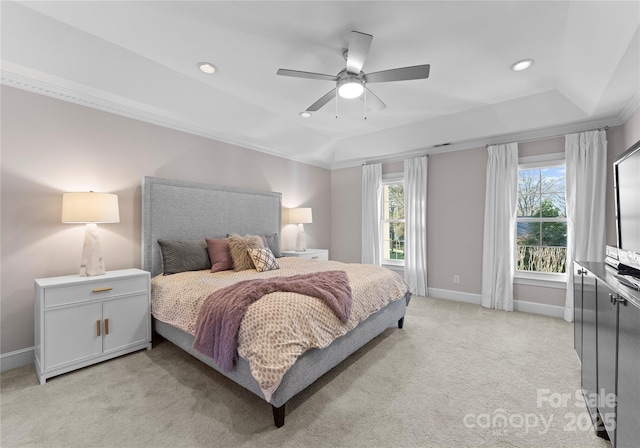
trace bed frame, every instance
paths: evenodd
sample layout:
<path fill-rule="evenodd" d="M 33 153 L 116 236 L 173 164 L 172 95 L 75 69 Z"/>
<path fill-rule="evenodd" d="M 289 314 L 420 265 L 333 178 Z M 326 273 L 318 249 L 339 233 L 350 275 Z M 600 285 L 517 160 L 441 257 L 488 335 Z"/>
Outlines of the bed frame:
<path fill-rule="evenodd" d="M 154 276 L 162 272 L 160 248 L 157 242 L 159 238 L 183 240 L 224 237 L 229 233 L 248 234 L 280 234 L 282 217 L 281 193 L 227 187 L 149 177 L 144 177 L 142 183 L 142 267 Z M 287 372 L 271 398 L 275 426 L 284 426 L 286 402 L 389 327 L 396 324 L 402 329 L 407 300 L 395 300 L 324 349 L 312 349 L 305 352 Z M 264 399 L 264 395 L 252 375 L 247 361 L 239 357 L 236 369 L 228 373 L 222 372 L 213 359 L 195 351 L 192 347 L 194 336 L 154 318 L 154 330 L 163 337 L 238 384 Z"/>

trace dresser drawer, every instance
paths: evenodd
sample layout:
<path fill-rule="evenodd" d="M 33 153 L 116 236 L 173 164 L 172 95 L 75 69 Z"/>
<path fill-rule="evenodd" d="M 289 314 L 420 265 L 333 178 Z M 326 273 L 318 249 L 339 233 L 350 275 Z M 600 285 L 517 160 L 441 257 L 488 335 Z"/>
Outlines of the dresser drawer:
<path fill-rule="evenodd" d="M 45 289 L 44 300 L 44 308 L 79 302 L 94 299 L 100 299 L 139 292 L 147 292 L 148 288 L 148 278 L 145 276 L 135 276 L 131 277 L 114 279 L 105 279 L 104 281 L 62 286 L 49 287 Z"/>

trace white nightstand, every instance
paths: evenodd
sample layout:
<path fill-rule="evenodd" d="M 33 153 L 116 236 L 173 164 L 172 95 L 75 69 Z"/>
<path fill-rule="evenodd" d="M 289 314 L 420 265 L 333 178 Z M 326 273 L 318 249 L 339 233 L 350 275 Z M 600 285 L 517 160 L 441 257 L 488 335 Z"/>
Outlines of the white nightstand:
<path fill-rule="evenodd" d="M 288 251 L 280 251 L 284 257 L 296 257 L 308 259 L 318 261 L 328 261 L 329 257 L 328 256 L 328 249 L 308 249 L 304 252 Z"/>
<path fill-rule="evenodd" d="M 35 367 L 40 383 L 44 384 L 48 378 L 141 349 L 151 349 L 150 288 L 150 273 L 137 268 L 108 272 L 104 275 L 87 277 L 77 275 L 39 279 L 35 279 Z"/>

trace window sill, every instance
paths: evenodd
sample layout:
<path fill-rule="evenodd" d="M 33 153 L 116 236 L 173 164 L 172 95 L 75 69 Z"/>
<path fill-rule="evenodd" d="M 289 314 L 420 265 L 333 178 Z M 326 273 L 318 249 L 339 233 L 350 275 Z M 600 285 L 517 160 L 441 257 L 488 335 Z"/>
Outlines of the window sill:
<path fill-rule="evenodd" d="M 527 273 L 520 271 L 516 271 L 514 278 L 514 284 L 543 287 L 561 289 L 566 289 L 567 278 L 566 274 L 544 273 Z"/>
<path fill-rule="evenodd" d="M 382 266 L 393 271 L 403 274 L 404 272 L 404 264 L 383 262 Z"/>

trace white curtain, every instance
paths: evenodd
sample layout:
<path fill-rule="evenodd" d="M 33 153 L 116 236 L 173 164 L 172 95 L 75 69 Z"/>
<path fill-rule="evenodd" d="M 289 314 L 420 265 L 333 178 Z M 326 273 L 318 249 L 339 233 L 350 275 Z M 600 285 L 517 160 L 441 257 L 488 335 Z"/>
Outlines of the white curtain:
<path fill-rule="evenodd" d="M 565 140 L 566 174 L 567 239 L 567 290 L 564 317 L 566 321 L 572 322 L 574 313 L 573 264 L 574 260 L 583 261 L 602 261 L 605 256 L 605 214 L 607 163 L 607 146 L 606 133 L 603 129 L 575 134 L 566 135 Z"/>
<path fill-rule="evenodd" d="M 481 304 L 485 307 L 513 311 L 513 282 L 515 266 L 515 231 L 518 173 L 518 147 L 516 142 L 507 144 L 487 146 L 489 156 L 487 168 L 483 248 L 483 262 Z"/>
<path fill-rule="evenodd" d="M 405 224 L 405 256 L 404 277 L 411 293 L 423 296 L 427 296 L 427 174 L 428 158 L 424 156 L 405 160 L 404 165 Z"/>
<path fill-rule="evenodd" d="M 361 260 L 363 264 L 372 264 L 381 265 L 381 259 L 380 235 L 381 215 L 382 173 L 382 166 L 379 164 L 369 164 L 363 165 L 362 178 L 362 245 Z"/>

